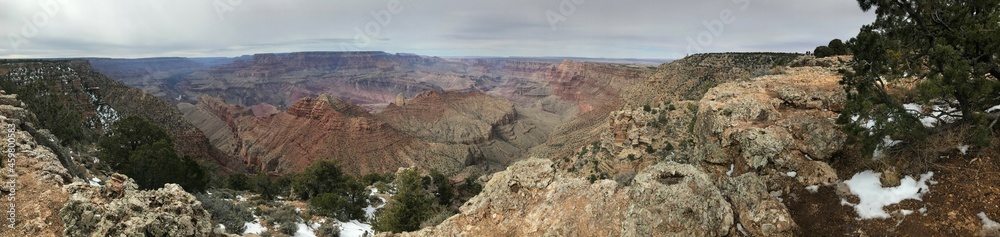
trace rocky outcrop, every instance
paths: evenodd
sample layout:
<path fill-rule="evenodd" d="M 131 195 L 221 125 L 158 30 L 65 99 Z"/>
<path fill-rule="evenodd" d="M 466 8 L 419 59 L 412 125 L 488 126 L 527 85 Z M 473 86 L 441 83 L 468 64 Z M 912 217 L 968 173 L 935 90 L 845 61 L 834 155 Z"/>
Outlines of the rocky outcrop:
<path fill-rule="evenodd" d="M 59 187 L 73 181 L 73 177 L 70 173 L 62 164 L 59 157 L 50 147 L 40 144 L 41 139 L 52 139 L 50 134 L 43 130 L 36 130 L 34 114 L 29 111 L 23 109 L 23 104 L 13 95 L 0 93 L 0 133 L 4 139 L 3 146 L 3 185 L 0 185 L 0 195 L 3 201 L 4 211 L 3 225 L 4 231 L 0 232 L 0 236 L 62 236 L 63 226 L 58 214 L 60 206 L 68 199 L 68 193 Z M 8 228 L 8 211 L 11 206 L 15 208 L 15 222 L 13 228 Z M 10 164 L 6 151 L 10 148 L 14 149 L 14 164 Z M 7 142 L 11 136 L 15 142 L 9 146 Z M 30 131 L 34 131 L 38 135 L 44 137 L 36 138 Z M 11 168 L 15 169 L 14 174 L 7 171 Z M 7 182 L 14 181 L 13 187 Z"/>
<path fill-rule="evenodd" d="M 715 164 L 734 164 L 742 170 L 758 170 L 773 164 L 777 167 L 795 170 L 802 168 L 810 170 L 807 175 L 814 174 L 822 177 L 799 177 L 807 186 L 836 179 L 835 175 L 824 161 L 844 147 L 845 136 L 833 121 L 845 98 L 838 84 L 840 76 L 829 69 L 817 67 L 787 68 L 782 74 L 759 77 L 746 82 L 724 84 L 710 90 L 700 102 L 695 129 L 698 133 L 697 141 L 704 156 L 704 161 Z"/>
<path fill-rule="evenodd" d="M 176 184 L 167 184 L 161 189 L 146 191 L 140 191 L 134 181 L 123 175 L 115 174 L 102 185 L 97 187 L 81 182 L 76 182 L 68 185 L 63 189 L 73 194 L 58 213 L 65 224 L 64 235 L 69 236 L 211 236 L 213 227 L 210 214 L 202 208 L 199 201 Z"/>
<path fill-rule="evenodd" d="M 480 194 L 461 207 L 461 213 L 446 220 L 439 225 L 416 232 L 399 234 L 402 236 L 660 236 L 667 235 L 690 236 L 723 236 L 729 234 L 734 223 L 730 206 L 711 182 L 709 176 L 690 165 L 664 163 L 652 166 L 641 172 L 631 181 L 630 185 L 609 180 L 601 180 L 593 183 L 577 178 L 566 178 L 556 172 L 550 160 L 530 159 L 513 164 L 506 171 L 495 173 Z"/>
<path fill-rule="evenodd" d="M 732 205 L 737 220 L 741 225 L 740 230 L 743 235 L 756 236 L 796 236 L 798 232 L 797 226 L 788 211 L 786 206 L 780 202 L 777 198 L 769 193 L 767 187 L 762 179 L 754 173 L 747 173 L 727 180 L 722 189 L 724 194 Z"/>

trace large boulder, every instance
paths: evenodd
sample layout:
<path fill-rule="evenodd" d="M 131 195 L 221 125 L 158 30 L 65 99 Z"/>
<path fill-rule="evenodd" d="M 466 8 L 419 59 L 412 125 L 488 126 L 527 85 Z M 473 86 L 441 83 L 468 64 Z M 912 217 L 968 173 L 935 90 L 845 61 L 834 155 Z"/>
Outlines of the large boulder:
<path fill-rule="evenodd" d="M 68 192 L 73 194 L 59 212 L 65 226 L 64 235 L 69 236 L 211 236 L 213 227 L 209 213 L 201 207 L 201 203 L 192 195 L 186 192 L 177 184 L 166 184 L 162 189 L 145 191 L 139 189 L 132 179 L 120 174 L 114 174 L 104 185 L 96 186 L 81 182 L 76 182 L 63 187 Z"/>
<path fill-rule="evenodd" d="M 795 236 L 798 228 L 784 204 L 783 204 L 768 192 L 764 182 L 760 177 L 753 173 L 747 173 L 742 175 L 728 179 L 723 190 L 725 195 L 733 206 L 738 221 L 742 227 L 741 229 L 752 236 Z"/>

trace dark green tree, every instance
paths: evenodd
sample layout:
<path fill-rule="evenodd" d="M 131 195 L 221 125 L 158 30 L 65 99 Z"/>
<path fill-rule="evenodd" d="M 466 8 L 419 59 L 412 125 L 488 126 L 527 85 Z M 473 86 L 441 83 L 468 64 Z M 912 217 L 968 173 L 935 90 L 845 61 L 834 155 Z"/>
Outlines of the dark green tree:
<path fill-rule="evenodd" d="M 247 191 L 252 189 L 249 179 L 246 174 L 238 173 L 237 174 L 233 174 L 229 176 L 226 180 L 226 187 L 230 189 L 242 191 Z"/>
<path fill-rule="evenodd" d="M 932 0 L 923 1 L 907 0 L 858 0 L 861 10 L 876 12 L 876 22 L 863 26 L 857 36 L 850 41 L 850 47 L 855 56 L 852 62 L 852 70 L 847 71 L 842 82 L 848 94 L 848 100 L 838 120 L 854 137 L 853 142 L 862 142 L 867 151 L 874 150 L 885 136 L 917 142 L 928 133 L 944 131 L 959 125 L 967 125 L 973 128 L 974 143 L 980 145 L 988 142 L 985 135 L 989 133 L 985 111 L 989 106 L 1000 104 L 1000 86 L 997 81 L 1000 76 L 1000 65 L 997 60 L 1000 53 L 1000 6 L 1000 0 L 964 1 Z M 956 108 L 958 111 L 940 111 L 960 119 L 957 123 L 938 126 L 929 130 L 920 125 L 916 117 L 901 107 L 904 100 L 911 100 L 920 104 Z M 914 98 L 903 98 L 888 92 L 889 87 L 902 82 L 915 83 L 918 96 Z M 870 128 L 863 128 L 865 123 L 874 125 Z"/>
<path fill-rule="evenodd" d="M 311 165 L 293 181 L 292 188 L 297 196 L 303 199 L 309 199 L 322 193 L 329 193 L 346 189 L 348 177 L 350 176 L 346 176 L 335 161 L 322 160 Z"/>
<path fill-rule="evenodd" d="M 413 231 L 420 228 L 420 223 L 430 217 L 434 200 L 432 196 L 422 187 L 421 178 L 417 171 L 413 170 L 407 170 L 401 174 L 396 178 L 395 183 L 397 190 L 397 194 L 393 196 L 389 203 L 379 214 L 375 222 L 374 228 L 378 231 L 396 232 Z"/>
<path fill-rule="evenodd" d="M 827 46 L 819 46 L 815 48 L 813 53 L 816 58 L 822 58 L 836 55 L 836 53 L 834 50 Z"/>
<path fill-rule="evenodd" d="M 101 161 L 107 163 L 109 167 L 134 179 L 141 189 L 154 189 L 162 187 L 166 183 L 177 183 L 192 192 L 203 191 L 208 181 L 208 176 L 198 163 L 187 157 L 179 158 L 173 149 L 172 141 L 165 131 L 142 118 L 129 116 L 112 124 L 107 133 L 98 143 L 101 151 L 99 157 Z"/>
<path fill-rule="evenodd" d="M 310 205 L 317 209 L 317 214 L 333 217 L 343 221 L 364 218 L 363 208 L 367 206 L 367 194 L 363 185 L 353 177 L 345 175 L 336 162 L 324 160 L 311 165 L 292 181 L 292 189 L 298 197 L 310 201 Z"/>
<path fill-rule="evenodd" d="M 277 192 L 276 188 L 272 182 L 271 178 L 265 173 L 257 173 L 257 174 L 249 178 L 249 185 L 253 191 L 259 194 L 261 198 L 268 200 L 273 200 Z"/>
<path fill-rule="evenodd" d="M 849 53 L 849 49 L 847 46 L 842 40 L 838 39 L 834 39 L 829 42 L 827 46 L 833 51 L 834 55 L 847 55 L 851 53 Z"/>
<path fill-rule="evenodd" d="M 455 195 L 453 190 L 449 179 L 441 173 L 436 170 L 432 170 L 430 176 L 433 182 L 435 189 L 434 193 L 438 200 L 438 204 L 446 205 L 450 203 L 452 199 Z"/>

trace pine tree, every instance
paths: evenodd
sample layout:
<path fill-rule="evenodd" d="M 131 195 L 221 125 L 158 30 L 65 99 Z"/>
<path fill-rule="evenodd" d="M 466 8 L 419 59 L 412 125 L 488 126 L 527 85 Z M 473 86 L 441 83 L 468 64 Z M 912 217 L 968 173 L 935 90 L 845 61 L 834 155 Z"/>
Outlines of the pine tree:
<path fill-rule="evenodd" d="M 407 170 L 397 177 L 396 182 L 397 193 L 386 207 L 380 213 L 375 223 L 375 230 L 380 231 L 396 232 L 413 231 L 420 228 L 420 223 L 429 218 L 432 210 L 433 198 L 427 191 L 423 189 L 421 182 L 421 178 L 416 170 Z"/>

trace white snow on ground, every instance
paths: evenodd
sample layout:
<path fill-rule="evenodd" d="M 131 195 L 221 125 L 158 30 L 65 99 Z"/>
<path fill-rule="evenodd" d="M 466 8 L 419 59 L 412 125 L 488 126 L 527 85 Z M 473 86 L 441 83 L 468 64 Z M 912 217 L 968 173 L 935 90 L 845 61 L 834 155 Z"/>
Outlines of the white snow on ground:
<path fill-rule="evenodd" d="M 811 193 L 817 193 L 819 188 L 819 185 L 809 185 L 811 186 L 806 186 L 805 189 L 809 191 Z"/>
<path fill-rule="evenodd" d="M 386 204 L 387 202 L 384 198 L 380 197 L 378 197 L 381 201 L 380 205 L 376 207 L 369 205 L 363 209 L 365 212 L 365 216 L 369 219 L 370 219 L 374 218 L 375 212 L 379 209 L 383 208 Z M 371 196 L 375 196 L 377 194 L 378 190 L 377 188 L 373 188 L 369 195 Z"/>
<path fill-rule="evenodd" d="M 907 176 L 900 180 L 900 185 L 896 187 L 883 188 L 879 177 L 882 174 L 868 170 L 854 175 L 850 180 L 843 181 L 849 188 L 852 194 L 856 195 L 860 201 L 856 204 L 849 203 L 842 199 L 842 204 L 853 206 L 858 214 L 860 219 L 867 219 L 878 218 L 883 219 L 890 216 L 885 212 L 884 207 L 889 205 L 896 204 L 903 200 L 910 199 L 921 200 L 921 195 L 930 191 L 927 182 L 933 176 L 933 172 L 921 175 L 919 181 L 915 180 L 911 177 Z"/>
<path fill-rule="evenodd" d="M 925 207 L 920 207 L 922 208 L 918 209 L 919 212 L 925 216 L 926 216 L 927 209 L 926 205 Z"/>
<path fill-rule="evenodd" d="M 962 155 L 966 155 L 967 152 L 970 147 L 969 145 L 960 145 L 956 147 L 961 153 Z"/>
<path fill-rule="evenodd" d="M 306 223 L 298 222 L 300 223 L 296 223 L 297 227 L 297 231 L 295 232 L 293 236 L 296 237 L 317 237 L 312 226 L 304 224 Z"/>
<path fill-rule="evenodd" d="M 89 185 L 96 187 L 97 187 L 101 186 L 100 183 L 101 180 L 95 177 L 93 177 L 93 178 L 89 180 Z"/>
<path fill-rule="evenodd" d="M 241 202 L 245 202 L 247 199 L 241 195 L 237 195 L 236 198 L 237 200 Z"/>
<path fill-rule="evenodd" d="M 1000 234 L 1000 223 L 999 223 L 988 218 L 988 216 L 984 213 L 986 212 L 981 212 L 977 214 L 980 219 L 982 220 L 983 224 L 983 233 L 980 233 L 986 236 L 993 236 L 989 234 Z"/>
<path fill-rule="evenodd" d="M 369 224 L 362 223 L 356 220 L 352 220 L 348 222 L 340 222 L 340 237 L 357 237 L 364 236 L 365 233 L 369 233 L 369 235 L 373 235 L 375 233 L 373 230 L 371 225 Z"/>
<path fill-rule="evenodd" d="M 260 218 L 258 216 L 254 215 L 254 221 L 252 222 L 247 222 L 244 224 L 246 228 L 243 234 L 243 235 L 254 234 L 259 234 L 265 231 L 267 231 L 267 228 L 263 226 L 260 222 Z"/>
<path fill-rule="evenodd" d="M 789 171 L 791 172 L 787 172 L 786 175 L 787 176 L 791 177 L 793 178 L 797 176 L 797 172 L 793 171 Z"/>
<path fill-rule="evenodd" d="M 733 174 L 734 168 L 734 164 L 731 164 L 730 167 L 729 171 L 726 172 L 726 174 L 727 176 L 731 176 L 732 172 Z"/>

